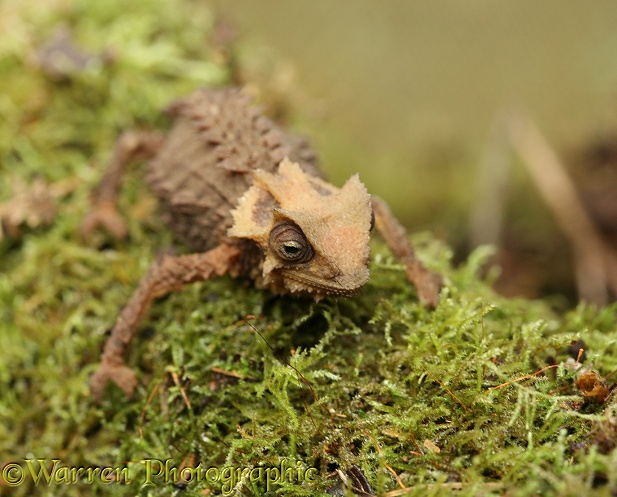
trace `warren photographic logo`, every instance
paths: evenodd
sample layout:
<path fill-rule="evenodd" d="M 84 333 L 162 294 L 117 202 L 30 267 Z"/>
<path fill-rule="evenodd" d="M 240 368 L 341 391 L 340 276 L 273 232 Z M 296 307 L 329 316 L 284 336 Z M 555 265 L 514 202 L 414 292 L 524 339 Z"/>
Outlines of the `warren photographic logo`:
<path fill-rule="evenodd" d="M 129 484 L 137 482 L 143 486 L 178 484 L 188 485 L 194 483 L 220 487 L 223 495 L 229 495 L 238 484 L 264 486 L 267 492 L 283 482 L 295 484 L 313 482 L 317 476 L 317 468 L 307 467 L 300 461 L 282 460 L 278 466 L 268 466 L 242 467 L 236 466 L 206 467 L 201 464 L 194 467 L 176 467 L 171 460 L 146 459 L 125 466 L 111 467 L 98 467 L 72 466 L 65 464 L 59 459 L 24 459 L 19 462 L 11 462 L 3 466 L 0 472 L 0 486 L 18 486 L 29 483 L 36 485 L 99 484 Z"/>

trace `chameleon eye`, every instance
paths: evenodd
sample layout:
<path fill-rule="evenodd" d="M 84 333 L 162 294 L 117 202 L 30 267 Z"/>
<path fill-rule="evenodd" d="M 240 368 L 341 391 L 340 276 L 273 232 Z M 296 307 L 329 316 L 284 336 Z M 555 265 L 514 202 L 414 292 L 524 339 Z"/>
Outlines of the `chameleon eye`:
<path fill-rule="evenodd" d="M 270 233 L 269 241 L 270 247 L 280 258 L 288 262 L 299 263 L 305 263 L 312 259 L 314 253 L 312 248 L 302 231 L 298 226 L 289 221 L 281 221 L 273 227 Z"/>

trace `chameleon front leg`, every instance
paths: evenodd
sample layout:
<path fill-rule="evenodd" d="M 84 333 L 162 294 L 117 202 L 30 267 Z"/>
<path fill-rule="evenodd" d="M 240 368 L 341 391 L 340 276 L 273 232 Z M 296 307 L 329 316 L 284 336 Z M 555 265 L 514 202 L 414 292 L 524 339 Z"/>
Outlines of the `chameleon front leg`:
<path fill-rule="evenodd" d="M 439 302 L 439 294 L 442 284 L 442 279 L 440 275 L 425 268 L 417 258 L 408 238 L 405 228 L 400 224 L 383 200 L 373 196 L 371 201 L 375 218 L 375 226 L 394 255 L 402 261 L 405 266 L 405 271 L 408 278 L 416 287 L 419 299 L 426 307 L 435 308 Z"/>
<path fill-rule="evenodd" d="M 154 299 L 193 282 L 206 280 L 232 272 L 241 251 L 236 245 L 222 244 L 207 252 L 176 256 L 164 255 L 152 264 L 128 302 L 119 315 L 101 356 L 101 363 L 90 379 L 90 386 L 93 396 L 100 402 L 106 383 L 111 380 L 123 390 L 129 398 L 137 384 L 137 380 L 134 371 L 125 365 L 124 356 L 147 310 Z"/>
<path fill-rule="evenodd" d="M 125 237 L 127 233 L 126 225 L 117 210 L 117 199 L 122 175 L 127 164 L 136 159 L 148 159 L 155 156 L 163 142 L 163 134 L 159 132 L 141 132 L 134 131 L 123 133 L 117 141 L 112 158 L 102 180 L 93 193 L 92 208 L 83 220 L 81 226 L 81 233 L 84 238 L 88 238 L 93 231 L 100 226 L 104 227 L 115 238 L 120 239 Z"/>

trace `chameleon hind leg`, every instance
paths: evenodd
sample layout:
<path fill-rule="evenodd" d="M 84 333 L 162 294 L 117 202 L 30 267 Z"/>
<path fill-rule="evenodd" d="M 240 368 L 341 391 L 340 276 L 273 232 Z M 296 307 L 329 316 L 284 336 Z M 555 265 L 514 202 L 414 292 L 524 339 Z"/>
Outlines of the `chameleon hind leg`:
<path fill-rule="evenodd" d="M 134 160 L 140 159 L 144 160 L 154 157 L 163 143 L 164 135 L 159 132 L 141 132 L 134 131 L 123 133 L 117 140 L 112 158 L 100 183 L 93 192 L 92 199 L 92 208 L 82 221 L 80 229 L 82 237 L 86 239 L 99 227 L 105 228 L 114 238 L 119 239 L 125 238 L 127 234 L 127 229 L 124 221 L 118 212 L 117 205 L 117 198 L 123 173 L 128 163 Z"/>

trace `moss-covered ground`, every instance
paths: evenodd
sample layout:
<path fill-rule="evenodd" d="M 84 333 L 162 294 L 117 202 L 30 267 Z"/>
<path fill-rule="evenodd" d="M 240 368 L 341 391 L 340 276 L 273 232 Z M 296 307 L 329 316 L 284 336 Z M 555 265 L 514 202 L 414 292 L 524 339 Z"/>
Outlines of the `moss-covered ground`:
<path fill-rule="evenodd" d="M 228 278 L 195 285 L 155 303 L 128 358 L 138 372 L 139 388 L 130 400 L 111 387 L 100 406 L 89 397 L 88 377 L 95 369 L 102 346 L 118 312 L 158 251 L 175 245 L 169 231 L 159 223 L 153 198 L 148 194 L 137 171 L 128 176 L 120 204 L 129 224 L 130 239 L 118 243 L 101 234 L 85 242 L 78 236 L 80 219 L 87 212 L 89 191 L 97 182 L 120 129 L 165 126 L 158 110 L 199 86 L 227 84 L 235 70 L 226 52 L 208 42 L 213 20 L 211 11 L 198 2 L 151 0 L 93 2 L 85 0 L 49 2 L 45 8 L 34 0 L 6 0 L 0 3 L 0 202 L 10 200 L 18 186 L 43 178 L 50 185 L 62 180 L 74 185 L 56 200 L 58 212 L 50 226 L 28 227 L 0 241 L 0 495 L 312 495 L 355 495 L 341 488 L 341 476 L 357 484 L 365 477 L 375 495 L 545 495 L 617 495 L 617 406 L 614 395 L 602 402 L 581 395 L 573 371 L 563 366 L 573 340 L 585 341 L 585 363 L 614 385 L 617 366 L 617 306 L 601 309 L 584 306 L 557 315 L 547 303 L 501 299 L 479 275 L 489 249 L 479 248 L 461 267 L 452 267 L 448 248 L 426 236 L 413 237 L 422 259 L 446 278 L 441 305 L 433 312 L 421 307 L 400 266 L 379 242 L 374 244 L 371 282 L 353 299 L 317 303 L 274 296 Z M 53 39 L 60 25 L 70 28 L 76 46 L 90 54 L 84 66 L 69 61 L 55 78 L 40 63 L 40 48 Z M 272 482 L 283 461 L 294 470 L 294 481 Z M 91 478 L 61 468 L 117 468 Z M 36 486 L 27 461 L 42 459 L 51 478 L 48 484 L 36 461 L 29 464 L 41 480 Z"/>

